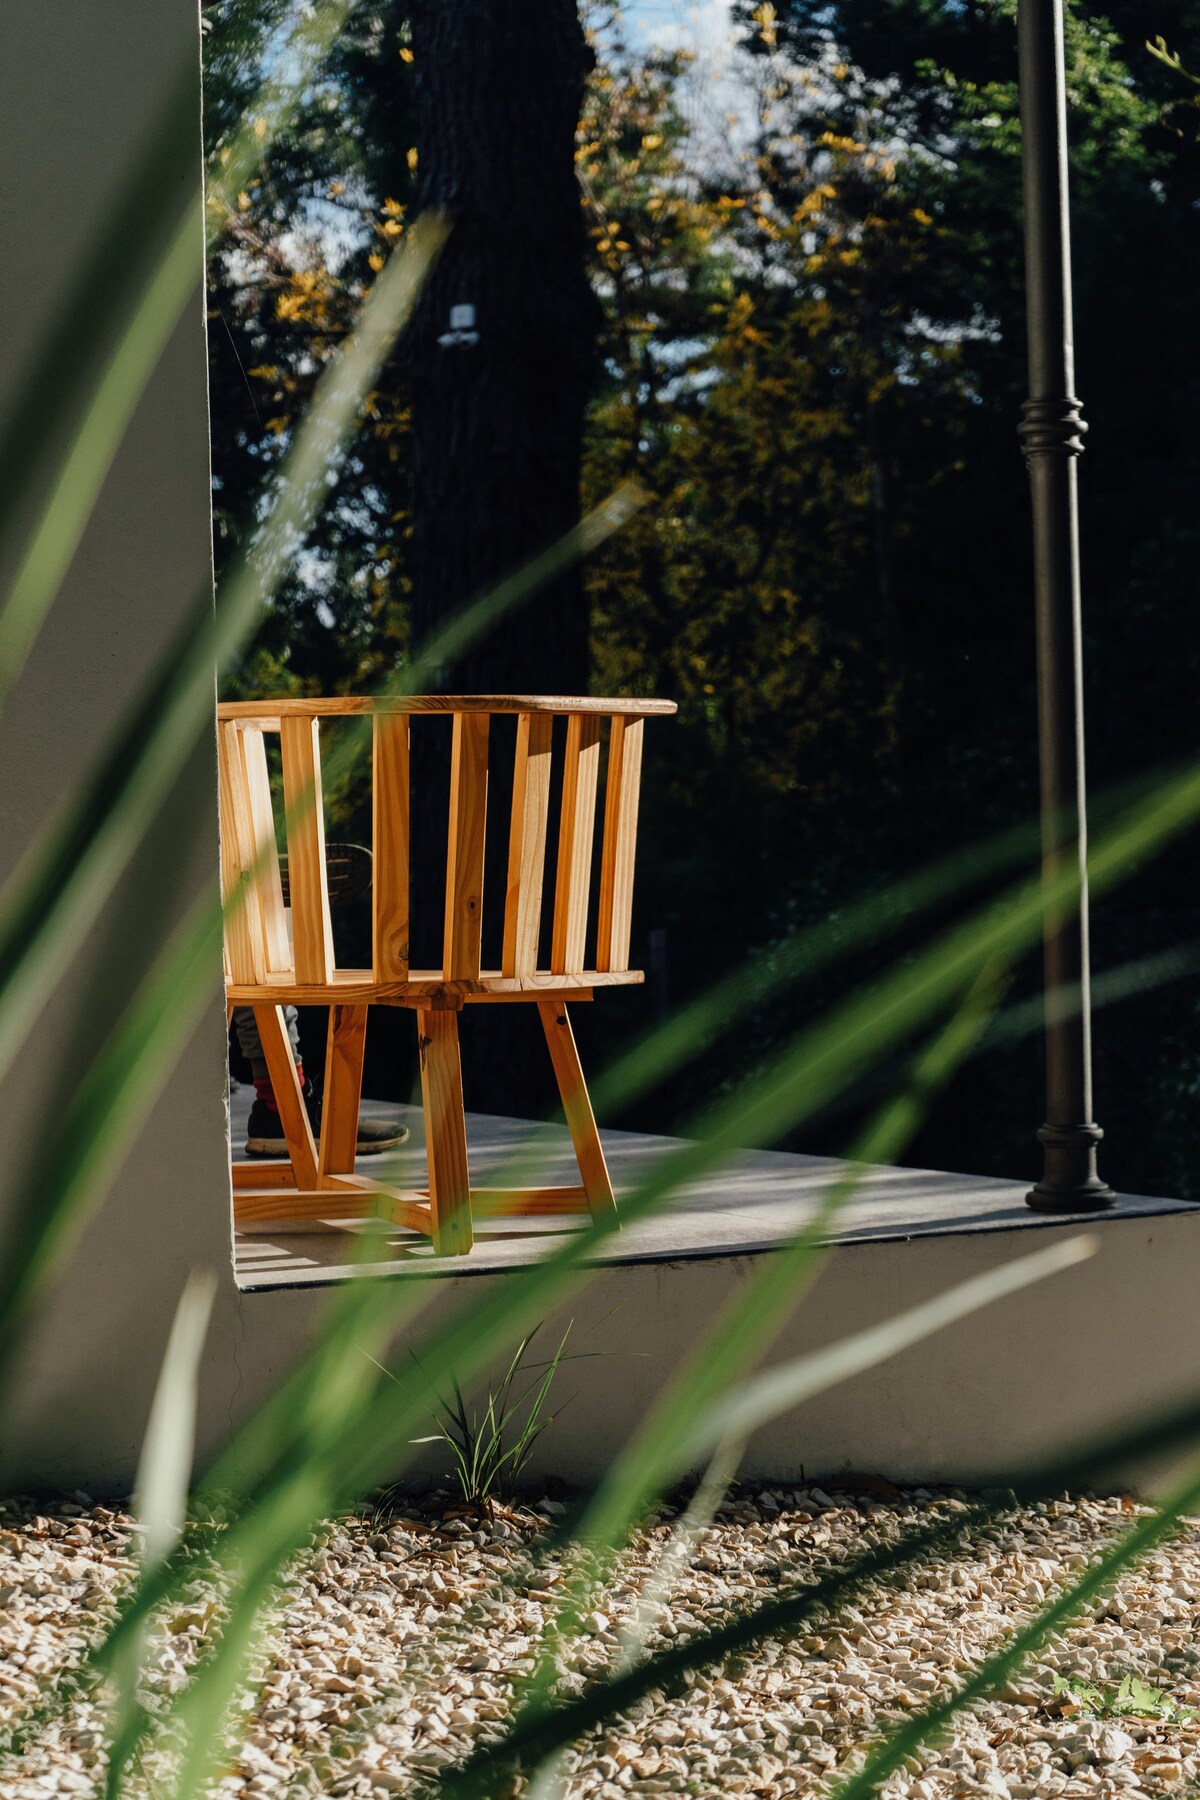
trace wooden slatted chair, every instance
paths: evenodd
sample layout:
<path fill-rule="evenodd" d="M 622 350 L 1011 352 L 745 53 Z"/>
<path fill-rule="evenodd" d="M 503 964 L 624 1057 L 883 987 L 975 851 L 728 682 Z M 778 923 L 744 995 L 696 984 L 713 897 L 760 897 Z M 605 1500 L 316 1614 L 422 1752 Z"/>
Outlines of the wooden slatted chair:
<path fill-rule="evenodd" d="M 429 696 L 394 699 L 272 700 L 223 704 L 217 709 L 227 1004 L 253 1007 L 289 1151 L 287 1161 L 233 1164 L 234 1218 L 239 1229 L 263 1229 L 285 1219 L 323 1230 L 373 1213 L 428 1235 L 438 1255 L 465 1254 L 473 1243 L 473 1218 L 501 1214 L 610 1214 L 616 1205 L 566 1007 L 605 987 L 642 982 L 643 973 L 629 968 L 631 912 L 644 718 L 676 711 L 671 702 L 600 699 Z M 461 1008 L 481 1002 L 534 1002 L 538 1009 L 581 1175 L 578 1186 L 505 1190 L 470 1187 L 458 1029 Z M 373 815 L 372 968 L 339 969 L 334 956 L 321 786 L 321 721 L 366 715 L 371 718 Z M 368 1007 L 380 1003 L 416 1011 L 426 1137 L 427 1189 L 403 1190 L 354 1173 Z M 410 969 L 410 729 L 427 714 L 452 716 L 442 967 Z M 517 715 L 501 965 L 482 968 L 483 891 L 491 719 L 502 714 Z M 282 1011 L 286 1003 L 330 1007 L 322 1126 L 315 1140 L 305 1109 Z M 544 955 L 542 920 L 556 717 L 565 717 L 550 944 Z M 287 910 L 266 742 L 276 734 L 281 746 Z M 601 755 L 607 760 L 594 931 L 588 929 Z"/>

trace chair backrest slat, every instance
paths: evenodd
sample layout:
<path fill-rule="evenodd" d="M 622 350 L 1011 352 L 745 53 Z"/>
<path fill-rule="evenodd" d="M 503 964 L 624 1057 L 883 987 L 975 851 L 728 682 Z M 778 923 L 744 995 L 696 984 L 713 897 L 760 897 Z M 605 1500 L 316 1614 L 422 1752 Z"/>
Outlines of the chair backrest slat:
<path fill-rule="evenodd" d="M 269 973 L 287 973 L 292 967 L 291 946 L 283 895 L 264 732 L 251 725 L 238 729 L 241 759 L 253 846 L 253 874 L 257 900 L 258 922 L 262 933 L 265 967 Z"/>
<path fill-rule="evenodd" d="M 257 900 L 252 879 L 253 861 L 253 841 L 246 798 L 238 725 L 223 721 L 218 727 L 219 812 L 222 867 L 222 895 L 225 906 L 225 948 L 232 980 L 251 983 L 261 980 L 265 972 L 261 930 L 257 916 Z"/>
<path fill-rule="evenodd" d="M 568 721 L 563 781 L 550 970 L 555 973 L 578 973 L 584 968 L 587 919 L 600 749 L 600 718 L 592 714 L 572 714 Z"/>
<path fill-rule="evenodd" d="M 318 719 L 285 716 L 281 720 L 282 760 L 295 971 L 298 983 L 317 986 L 327 985 L 335 967 L 327 883 Z"/>
<path fill-rule="evenodd" d="M 502 957 L 502 974 L 512 977 L 529 976 L 537 970 L 552 759 L 552 716 L 544 714 L 522 714 L 518 717 Z"/>
<path fill-rule="evenodd" d="M 488 757 L 489 719 L 488 714 L 454 714 L 452 746 L 443 957 L 443 973 L 445 980 L 474 980 L 480 973 Z"/>
<path fill-rule="evenodd" d="M 596 966 L 599 972 L 626 972 L 629 967 L 629 958 L 643 731 L 643 720 L 615 717 L 610 734 L 600 881 Z"/>
<path fill-rule="evenodd" d="M 352 976 L 355 992 L 373 982 L 394 990 L 379 997 L 406 1002 L 401 987 L 417 978 L 409 965 L 413 887 L 434 886 L 441 870 L 412 871 L 412 716 L 448 714 L 452 725 L 441 969 L 419 970 L 422 982 L 464 983 L 463 997 L 513 997 L 560 984 L 582 992 L 601 976 L 630 977 L 631 924 L 644 718 L 674 711 L 669 702 L 616 699 L 438 695 L 371 700 L 354 698 L 221 703 L 218 714 L 222 893 L 239 901 L 228 912 L 225 949 L 227 979 L 237 988 L 288 994 L 301 1003 L 337 997 Z M 326 849 L 323 806 L 320 725 L 323 718 L 352 720 L 372 720 L 372 852 L 349 844 Z M 490 756 L 511 754 L 512 736 L 490 742 L 491 716 L 516 713 L 506 879 L 492 898 L 493 915 L 504 887 L 500 967 L 482 968 L 484 881 Z M 349 859 L 370 868 L 372 923 L 371 970 L 336 970 L 330 904 L 351 890 L 337 876 Z M 281 857 L 266 734 L 278 732 L 281 744 L 287 857 Z M 562 759 L 549 946 L 542 941 L 553 792 Z M 602 839 L 596 843 L 599 776 L 604 731 L 608 732 Z M 594 864 L 598 871 L 598 895 L 591 898 Z M 416 731 L 439 729 L 420 718 Z"/>
<path fill-rule="evenodd" d="M 372 880 L 373 974 L 376 981 L 406 981 L 409 968 L 410 901 L 409 847 L 410 841 L 409 716 L 378 714 L 373 721 L 373 871 Z"/>

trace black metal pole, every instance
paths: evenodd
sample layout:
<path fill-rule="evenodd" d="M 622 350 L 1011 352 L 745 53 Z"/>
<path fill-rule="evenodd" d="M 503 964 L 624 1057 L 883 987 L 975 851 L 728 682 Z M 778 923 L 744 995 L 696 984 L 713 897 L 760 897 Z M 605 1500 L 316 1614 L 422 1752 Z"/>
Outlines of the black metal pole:
<path fill-rule="evenodd" d="M 1048 885 L 1077 868 L 1079 889 L 1047 912 L 1044 940 L 1047 1121 L 1038 1134 L 1044 1151 L 1043 1177 L 1026 1199 L 1036 1211 L 1061 1212 L 1111 1207 L 1116 1196 L 1097 1174 L 1096 1158 L 1101 1132 L 1092 1117 L 1086 822 L 1076 457 L 1082 452 L 1084 423 L 1075 397 L 1067 174 L 1063 0 L 1018 0 L 1019 74 L 1025 216 L 1029 386 L 1019 433 L 1030 476 L 1033 520 L 1043 875 Z"/>

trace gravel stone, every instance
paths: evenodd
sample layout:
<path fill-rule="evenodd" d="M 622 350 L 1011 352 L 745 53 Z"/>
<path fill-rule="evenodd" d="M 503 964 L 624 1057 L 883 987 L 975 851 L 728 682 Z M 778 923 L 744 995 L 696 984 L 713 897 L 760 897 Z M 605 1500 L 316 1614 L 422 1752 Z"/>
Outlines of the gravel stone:
<path fill-rule="evenodd" d="M 250 1689 L 239 1746 L 211 1791 L 222 1800 L 317 1800 L 318 1796 L 428 1795 L 439 1771 L 504 1726 L 516 1678 L 532 1669 L 541 1631 L 571 1570 L 571 1553 L 546 1538 L 566 1503 L 545 1499 L 487 1521 L 411 1506 L 387 1521 L 342 1518 L 321 1528 L 313 1554 L 291 1574 Z M 834 1618 L 680 1678 L 577 1742 L 561 1760 L 570 1800 L 627 1800 L 630 1795 L 817 1797 L 859 1765 L 870 1741 L 961 1682 L 969 1669 L 1089 1565 L 1113 1534 L 1148 1510 L 1127 1496 L 1068 1498 L 1007 1513 L 895 1587 L 877 1586 Z M 952 1736 L 909 1757 L 883 1787 L 885 1800 L 1139 1800 L 1200 1790 L 1200 1520 L 1192 1520 L 995 1695 L 959 1716 Z M 651 1646 L 668 1644 L 834 1568 L 843 1557 L 909 1527 L 965 1511 L 964 1495 L 863 1480 L 863 1493 L 817 1488 L 736 1489 L 652 1621 Z M 51 1688 L 83 1645 L 102 1631 L 128 1575 L 137 1532 L 127 1514 L 76 1494 L 58 1503 L 0 1505 L 0 1724 L 9 1725 Z M 102 1792 L 108 1725 L 105 1695 L 86 1693 L 0 1764 L 0 1792 L 19 1800 L 61 1795 L 91 1800 Z M 675 1509 L 669 1507 L 635 1540 L 561 1672 L 563 1693 L 577 1692 L 622 1654 L 649 1579 L 670 1540 Z M 220 1628 L 222 1599 L 211 1582 L 192 1582 L 148 1633 L 141 1696 L 150 1711 L 162 1711 Z M 1197 1719 L 1095 1717 L 1055 1676 L 1077 1677 L 1113 1693 L 1126 1673 L 1162 1688 Z M 169 1746 L 147 1752 L 132 1787 L 149 1797 L 169 1784 Z"/>

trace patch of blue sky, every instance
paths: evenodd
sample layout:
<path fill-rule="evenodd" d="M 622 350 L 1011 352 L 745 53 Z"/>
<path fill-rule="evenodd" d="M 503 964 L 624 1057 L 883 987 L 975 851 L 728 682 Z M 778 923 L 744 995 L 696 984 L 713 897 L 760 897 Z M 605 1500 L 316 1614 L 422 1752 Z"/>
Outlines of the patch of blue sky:
<path fill-rule="evenodd" d="M 709 169 L 726 167 L 753 137 L 756 121 L 756 103 L 753 83 L 747 79 L 746 56 L 739 44 L 731 0 L 627 0 L 616 11 L 630 48 L 686 52 L 691 60 L 691 72 L 678 99 L 689 129 L 693 152 Z"/>

